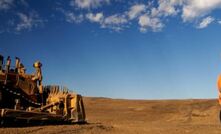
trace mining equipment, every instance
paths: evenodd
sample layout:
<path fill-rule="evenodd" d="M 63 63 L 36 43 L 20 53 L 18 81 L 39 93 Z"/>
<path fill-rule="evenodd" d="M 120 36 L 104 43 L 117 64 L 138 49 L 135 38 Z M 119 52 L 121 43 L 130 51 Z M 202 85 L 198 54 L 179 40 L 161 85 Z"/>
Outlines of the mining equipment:
<path fill-rule="evenodd" d="M 16 56 L 15 67 L 11 67 L 11 58 L 8 56 L 7 60 L 4 60 L 4 56 L 0 55 L 0 127 L 6 125 L 12 125 L 37 124 L 59 124 L 84 123 L 86 122 L 86 118 L 82 96 L 71 91 L 64 87 L 53 85 L 43 86 L 42 81 L 42 72 L 41 68 L 42 66 L 41 62 L 37 61 L 33 65 L 36 71 L 34 74 L 26 74 L 26 70 L 24 66 L 18 57 Z"/>

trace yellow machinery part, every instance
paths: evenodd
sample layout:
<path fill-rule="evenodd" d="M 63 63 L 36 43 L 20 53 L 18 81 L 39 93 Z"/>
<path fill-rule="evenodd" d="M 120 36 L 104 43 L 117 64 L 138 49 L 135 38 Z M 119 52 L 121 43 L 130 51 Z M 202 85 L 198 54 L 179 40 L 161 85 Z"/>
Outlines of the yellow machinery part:
<path fill-rule="evenodd" d="M 221 75 L 219 75 L 217 84 L 219 93 L 219 103 L 221 106 Z"/>

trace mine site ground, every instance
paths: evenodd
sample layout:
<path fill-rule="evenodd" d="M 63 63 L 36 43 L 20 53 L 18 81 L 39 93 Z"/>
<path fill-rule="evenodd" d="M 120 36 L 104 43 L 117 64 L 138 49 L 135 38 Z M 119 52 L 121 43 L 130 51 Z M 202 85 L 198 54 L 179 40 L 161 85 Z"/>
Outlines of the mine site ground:
<path fill-rule="evenodd" d="M 84 97 L 84 100 L 88 123 L 81 125 L 54 125 L 38 126 L 26 127 L 0 128 L 0 134 L 6 134 L 10 133 L 15 134 L 61 134 L 61 133 L 68 134 L 105 134 L 103 133 L 112 134 L 189 134 L 221 134 L 221 125 L 219 119 L 219 115 L 220 107 L 216 99 L 206 99 L 196 100 L 192 99 L 186 100 L 128 100 L 116 99 L 102 98 Z"/>

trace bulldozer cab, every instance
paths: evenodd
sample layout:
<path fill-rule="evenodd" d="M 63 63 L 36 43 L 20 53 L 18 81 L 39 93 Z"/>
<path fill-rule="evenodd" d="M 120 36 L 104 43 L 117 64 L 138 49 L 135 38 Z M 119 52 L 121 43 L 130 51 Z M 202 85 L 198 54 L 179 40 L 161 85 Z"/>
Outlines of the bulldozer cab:
<path fill-rule="evenodd" d="M 1 54 L 0 57 L 0 70 L 4 69 L 3 68 L 3 60 L 4 58 Z"/>

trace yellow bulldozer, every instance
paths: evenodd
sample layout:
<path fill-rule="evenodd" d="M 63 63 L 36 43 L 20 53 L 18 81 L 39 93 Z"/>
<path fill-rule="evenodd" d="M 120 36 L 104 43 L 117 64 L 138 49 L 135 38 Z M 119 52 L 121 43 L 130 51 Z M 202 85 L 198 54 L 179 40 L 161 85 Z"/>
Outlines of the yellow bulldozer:
<path fill-rule="evenodd" d="M 82 95 L 77 94 L 72 92 L 65 87 L 56 86 L 56 85 L 43 86 L 42 81 L 42 74 L 41 70 L 42 64 L 38 61 L 32 64 L 36 71 L 34 74 L 26 74 L 26 70 L 24 66 L 18 57 L 16 57 L 15 66 L 11 66 L 11 59 L 9 56 L 5 61 L 3 56 L 0 54 L 0 126 L 9 125 L 38 124 L 54 124 L 77 123 L 86 123 L 86 117 L 85 112 Z"/>

